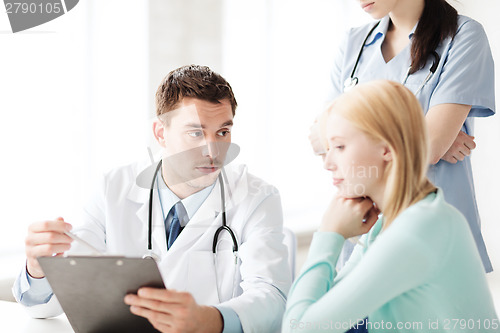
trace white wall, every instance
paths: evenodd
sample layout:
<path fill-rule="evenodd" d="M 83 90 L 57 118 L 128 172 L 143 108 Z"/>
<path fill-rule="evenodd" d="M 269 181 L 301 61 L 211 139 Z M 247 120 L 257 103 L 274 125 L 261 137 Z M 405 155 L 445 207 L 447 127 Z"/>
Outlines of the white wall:
<path fill-rule="evenodd" d="M 498 212 L 498 203 L 500 199 L 499 189 L 500 185 L 500 157 L 499 153 L 500 135 L 500 117 L 498 114 L 492 117 L 476 120 L 476 126 L 477 147 L 473 154 L 473 168 L 478 205 L 482 221 L 482 231 L 495 271 L 488 276 L 492 290 L 496 298 L 497 310 L 500 314 L 500 244 L 497 239 L 500 234 L 500 218 Z M 500 10 L 500 2 L 496 0 L 462 0 L 459 4 L 453 3 L 460 12 L 477 20 L 483 25 L 488 36 L 496 66 L 495 70 L 496 86 L 496 105 L 498 113 L 500 103 L 500 22 L 497 15 Z"/>
<path fill-rule="evenodd" d="M 2 229 L 0 236 L 0 254 L 22 251 L 24 236 L 29 222 L 45 217 L 51 217 L 55 214 L 67 214 L 75 209 L 81 199 L 80 193 L 66 188 L 81 188 L 81 174 L 84 168 L 81 162 L 84 152 L 82 139 L 84 138 L 86 120 L 84 116 L 85 105 L 81 94 L 86 88 L 84 80 L 74 80 L 84 76 L 82 64 L 85 60 L 84 30 L 85 16 L 81 14 L 83 7 L 77 7 L 67 14 L 38 28 L 12 35 L 6 15 L 0 15 L 0 44 L 3 50 L 0 56 L 0 140 L 2 155 L 2 162 L 0 166 L 0 222 Z"/>
<path fill-rule="evenodd" d="M 132 0 L 86 0 L 62 17 L 41 26 L 15 34 L 11 33 L 7 15 L 0 13 L 0 111 L 0 137 L 2 157 L 0 168 L 0 223 L 2 230 L 0 234 L 0 276 L 13 274 L 23 264 L 24 240 L 28 226 L 31 222 L 63 216 L 69 223 L 79 219 L 82 205 L 98 177 L 107 169 L 147 155 L 149 129 L 147 125 L 148 112 L 147 107 L 148 67 L 147 2 Z"/>

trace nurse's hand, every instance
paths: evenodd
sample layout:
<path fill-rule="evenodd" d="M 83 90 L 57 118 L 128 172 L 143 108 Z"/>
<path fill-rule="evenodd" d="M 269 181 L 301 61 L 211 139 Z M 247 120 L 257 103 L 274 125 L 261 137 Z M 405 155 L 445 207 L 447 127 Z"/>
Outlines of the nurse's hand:
<path fill-rule="evenodd" d="M 62 255 L 66 251 L 70 249 L 73 239 L 63 233 L 66 231 L 70 231 L 73 227 L 68 223 L 64 222 L 63 218 L 60 217 L 55 220 L 38 222 L 31 224 L 28 229 L 28 234 L 25 240 L 25 250 L 27 258 L 27 271 L 33 278 L 41 278 L 45 276 L 38 262 L 37 257 L 44 256 Z"/>
<path fill-rule="evenodd" d="M 130 310 L 133 314 L 144 317 L 149 320 L 154 327 L 161 332 L 222 332 L 223 325 L 222 316 L 215 307 L 203 306 L 198 305 L 191 294 L 186 292 L 179 292 L 172 290 L 145 287 L 139 289 L 137 295 L 130 294 L 124 297 L 125 304 L 131 305 Z"/>
<path fill-rule="evenodd" d="M 462 131 L 460 131 L 453 143 L 448 150 L 442 157 L 441 159 L 453 164 L 457 163 L 459 161 L 463 161 L 465 157 L 470 155 L 472 150 L 476 148 L 476 144 L 474 141 L 474 137 L 469 135 Z"/>
<path fill-rule="evenodd" d="M 379 210 L 370 198 L 344 198 L 339 196 L 335 196 L 329 205 L 323 217 L 319 230 L 324 231 L 335 232 L 341 235 L 346 239 L 367 233 L 374 225 L 378 218 Z"/>

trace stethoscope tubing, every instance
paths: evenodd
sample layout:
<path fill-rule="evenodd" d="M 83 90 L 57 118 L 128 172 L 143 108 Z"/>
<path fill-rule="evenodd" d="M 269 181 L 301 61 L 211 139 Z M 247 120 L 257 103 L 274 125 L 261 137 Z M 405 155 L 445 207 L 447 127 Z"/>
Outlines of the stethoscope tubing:
<path fill-rule="evenodd" d="M 355 86 L 358 84 L 359 80 L 355 75 L 361 56 L 363 53 L 364 47 L 370 36 L 380 23 L 379 20 L 370 30 L 366 36 L 362 44 L 354 65 L 349 79 L 348 78 L 344 84 L 344 90 Z M 415 93 L 416 96 L 422 89 L 436 71 L 439 63 L 440 62 L 440 58 L 439 54 L 435 51 L 433 51 L 432 54 L 434 58 L 434 62 L 431 66 L 429 73 L 424 80 L 418 89 Z M 407 71 L 402 83 L 404 85 L 410 75 L 411 65 Z M 347 83 L 348 79 L 350 83 Z"/>
<path fill-rule="evenodd" d="M 364 40 L 362 44 L 356 60 L 355 63 L 355 64 L 351 73 L 350 78 L 353 79 L 356 77 L 354 76 L 359 63 L 359 61 L 363 52 L 364 47 L 368 39 L 376 28 L 377 28 L 380 23 L 380 21 L 378 21 L 370 30 Z"/>
<path fill-rule="evenodd" d="M 238 249 L 239 247 L 237 238 L 235 234 L 232 229 L 228 226 L 227 222 L 225 206 L 225 192 L 223 174 L 223 168 L 218 176 L 220 186 L 221 194 L 221 214 L 222 224 L 216 231 L 214 235 L 212 250 L 213 254 L 216 254 L 217 249 L 217 245 L 219 238 L 220 233 L 224 231 L 228 232 L 232 240 L 233 244 L 233 252 L 237 256 Z M 162 161 L 161 159 L 155 170 L 152 180 L 150 188 L 149 202 L 148 223 L 148 252 L 151 257 L 153 253 L 152 248 L 152 213 L 154 190 L 154 186 L 156 179 L 158 173 L 162 165 Z"/>
<path fill-rule="evenodd" d="M 221 205 L 222 225 L 215 231 L 213 242 L 212 251 L 215 255 L 220 232 L 224 231 L 224 230 L 228 232 L 232 239 L 233 245 L 233 252 L 238 252 L 238 243 L 235 235 L 231 228 L 227 224 L 225 206 L 225 201 L 224 180 L 221 171 L 218 176 L 219 180 L 220 187 L 221 193 Z"/>
<path fill-rule="evenodd" d="M 156 180 L 156 177 L 162 165 L 162 161 L 161 159 L 155 170 L 152 180 L 150 188 L 149 202 L 148 223 L 148 251 L 152 252 L 152 210 L 153 200 L 154 188 L 154 184 Z"/>

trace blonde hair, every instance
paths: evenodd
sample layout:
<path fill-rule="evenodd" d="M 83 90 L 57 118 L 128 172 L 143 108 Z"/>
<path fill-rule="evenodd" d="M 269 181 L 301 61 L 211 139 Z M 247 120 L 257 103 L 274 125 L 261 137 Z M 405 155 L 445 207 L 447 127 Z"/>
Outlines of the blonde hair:
<path fill-rule="evenodd" d="M 386 165 L 383 176 L 386 183 L 386 190 L 384 196 L 384 206 L 385 228 L 404 210 L 424 197 L 431 192 L 436 190 L 435 186 L 429 181 L 426 175 L 428 169 L 429 153 L 427 133 L 427 128 L 421 107 L 414 94 L 400 83 L 384 80 L 380 80 L 360 84 L 334 101 L 326 111 L 324 117 L 334 114 L 338 115 L 347 120 L 374 140 L 384 142 L 388 146 L 393 159 Z M 321 125 L 324 139 L 325 126 Z"/>

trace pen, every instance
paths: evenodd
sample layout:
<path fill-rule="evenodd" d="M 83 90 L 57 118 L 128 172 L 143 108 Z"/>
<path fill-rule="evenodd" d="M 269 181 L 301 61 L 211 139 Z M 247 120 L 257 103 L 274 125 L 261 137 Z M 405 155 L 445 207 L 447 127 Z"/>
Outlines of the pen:
<path fill-rule="evenodd" d="M 70 232 L 66 231 L 65 234 L 70 237 L 74 240 L 85 246 L 85 247 L 93 252 L 93 253 L 101 255 L 103 253 L 87 242 L 79 237 Z"/>

